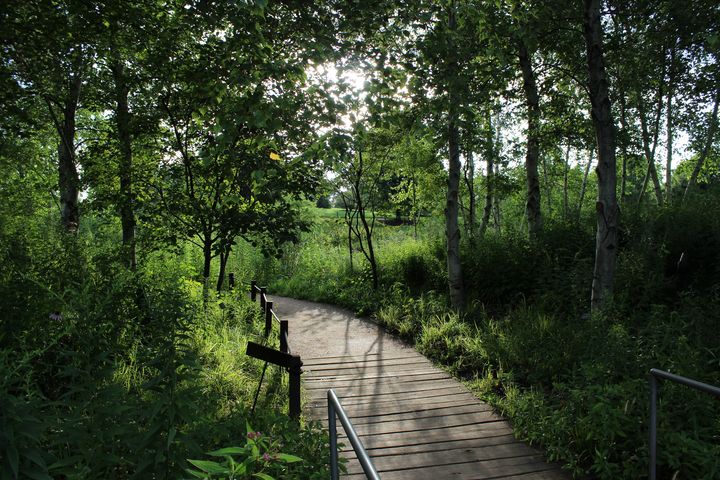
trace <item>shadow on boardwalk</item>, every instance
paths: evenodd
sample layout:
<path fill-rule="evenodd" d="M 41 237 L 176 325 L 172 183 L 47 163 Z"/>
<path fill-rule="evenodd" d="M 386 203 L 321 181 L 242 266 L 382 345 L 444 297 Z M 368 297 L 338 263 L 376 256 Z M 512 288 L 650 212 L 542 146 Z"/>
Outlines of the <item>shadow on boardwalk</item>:
<path fill-rule="evenodd" d="M 333 306 L 274 296 L 275 309 L 280 317 L 289 321 L 293 351 L 301 355 L 304 363 L 303 383 L 308 396 L 305 408 L 306 415 L 327 423 L 326 390 L 333 387 L 345 408 L 383 480 L 402 479 L 473 479 L 516 478 L 520 480 L 563 479 L 570 478 L 555 465 L 545 461 L 541 452 L 515 439 L 508 423 L 475 397 L 460 383 L 438 368 L 408 345 L 385 332 L 383 328 L 368 320 L 355 317 L 351 312 Z M 350 458 L 347 479 L 365 478 L 351 450 L 341 453 Z"/>

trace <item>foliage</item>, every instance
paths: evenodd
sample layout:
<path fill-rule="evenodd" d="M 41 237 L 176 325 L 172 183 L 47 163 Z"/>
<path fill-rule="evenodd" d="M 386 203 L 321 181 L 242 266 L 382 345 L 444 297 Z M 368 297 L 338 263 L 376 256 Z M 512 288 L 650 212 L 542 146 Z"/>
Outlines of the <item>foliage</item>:
<path fill-rule="evenodd" d="M 695 201 L 658 211 L 654 209 L 626 215 L 618 277 L 620 288 L 611 311 L 590 317 L 585 314 L 593 254 L 591 216 L 578 223 L 549 223 L 535 243 L 512 231 L 499 236 L 490 234 L 465 245 L 465 279 L 474 298 L 464 314 L 449 310 L 444 291 L 442 245 L 435 245 L 433 234 L 421 241 L 411 239 L 411 231 L 402 227 L 383 227 L 379 232 L 378 253 L 383 276 L 382 295 L 369 304 L 362 300 L 367 288 L 360 275 L 342 267 L 342 229 L 322 218 L 294 254 L 273 267 L 279 272 L 287 268 L 289 279 L 282 282 L 292 295 L 321 299 L 375 312 L 376 318 L 389 330 L 414 343 L 417 349 L 468 382 L 468 386 L 510 418 L 519 437 L 544 448 L 550 460 L 558 461 L 577 476 L 591 475 L 600 478 L 638 478 L 647 472 L 647 372 L 654 366 L 718 385 L 717 364 L 720 353 L 717 344 L 718 305 L 717 246 L 720 235 L 715 220 L 697 212 L 714 211 L 718 196 L 705 195 Z M 713 399 L 668 383 L 661 388 L 659 423 L 659 473 L 667 477 L 678 474 L 695 478 L 713 478 L 717 469 L 717 448 L 712 429 L 720 413 Z M 682 252 L 687 260 L 678 272 L 677 262 Z M 337 251 L 327 250 L 334 241 Z"/>
<path fill-rule="evenodd" d="M 33 478 L 70 477 L 97 478 L 180 477 L 189 465 L 186 458 L 198 458 L 202 452 L 238 442 L 248 420 L 284 443 L 283 451 L 307 459 L 296 471 L 299 478 L 311 478 L 306 472 L 327 472 L 327 435 L 315 425 L 295 427 L 282 412 L 284 392 L 281 372 L 270 370 L 256 415 L 248 412 L 262 365 L 244 355 L 246 341 L 259 335 L 256 309 L 242 294 L 230 292 L 203 305 L 202 285 L 191 278 L 198 266 L 160 251 L 142 259 L 144 267 L 135 274 L 123 268 L 119 250 L 113 246 L 113 224 L 105 225 L 99 217 L 91 232 L 83 230 L 77 238 L 39 222 L 14 231 L 12 222 L 4 223 L 2 248 L 3 264 L 0 286 L 7 314 L 1 320 L 0 353 L 3 409 L 0 415 L 3 442 L 0 451 L 3 479 L 29 475 Z M 77 271 L 77 283 L 62 285 L 66 274 Z M 71 247 L 77 254 L 69 258 L 55 253 Z M 138 294 L 144 299 L 138 308 Z"/>

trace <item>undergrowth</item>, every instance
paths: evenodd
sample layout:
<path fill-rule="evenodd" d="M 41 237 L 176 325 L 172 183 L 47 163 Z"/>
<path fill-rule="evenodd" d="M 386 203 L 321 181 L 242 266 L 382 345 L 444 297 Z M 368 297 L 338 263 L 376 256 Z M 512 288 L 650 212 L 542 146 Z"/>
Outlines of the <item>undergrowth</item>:
<path fill-rule="evenodd" d="M 263 364 L 244 355 L 248 340 L 263 341 L 257 311 L 241 289 L 211 297 L 205 302 L 192 262 L 166 252 L 144 253 L 138 273 L 129 271 L 118 259 L 119 250 L 100 224 L 75 236 L 60 233 L 40 220 L 19 227 L 10 223 L 0 224 L 0 296 L 3 302 L 0 339 L 0 478 L 81 478 L 85 479 L 188 478 L 189 459 L 207 459 L 207 452 L 229 447 L 247 446 L 247 424 L 283 448 L 283 452 L 303 460 L 287 463 L 271 457 L 261 465 L 263 472 L 278 478 L 327 478 L 327 434 L 316 424 L 297 426 L 285 415 L 286 381 L 280 370 L 270 366 L 255 412 L 250 411 Z"/>
<path fill-rule="evenodd" d="M 448 368 L 512 421 L 517 436 L 544 448 L 550 460 L 557 461 L 576 476 L 607 479 L 644 477 L 648 468 L 648 371 L 655 367 L 720 385 L 720 220 L 701 213 L 718 210 L 717 197 L 695 199 L 690 205 L 627 214 L 623 220 L 614 303 L 607 309 L 590 317 L 588 310 L 594 248 L 593 219 L 583 219 L 581 223 L 548 223 L 543 236 L 533 243 L 516 233 L 490 234 L 463 245 L 463 271 L 469 304 L 461 315 L 448 307 L 443 244 L 431 235 L 418 241 L 400 229 L 382 228 L 377 238 L 381 288 L 373 293 L 362 262 L 350 269 L 341 229 L 324 220 L 285 260 L 273 264 L 274 272 L 285 276 L 275 285 L 287 295 L 341 304 L 363 313 L 373 313 L 386 328 L 416 345 L 419 351 Z M 661 385 L 658 433 L 658 478 L 717 478 L 720 473 L 720 445 L 716 436 L 720 423 L 720 409 L 714 399 L 675 385 Z"/>

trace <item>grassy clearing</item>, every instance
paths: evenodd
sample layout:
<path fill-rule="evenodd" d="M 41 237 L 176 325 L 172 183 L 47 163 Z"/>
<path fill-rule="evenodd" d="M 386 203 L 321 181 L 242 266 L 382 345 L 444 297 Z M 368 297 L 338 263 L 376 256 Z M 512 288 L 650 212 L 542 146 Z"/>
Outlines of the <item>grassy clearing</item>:
<path fill-rule="evenodd" d="M 272 263 L 273 274 L 281 278 L 273 287 L 287 295 L 342 304 L 363 313 L 373 313 L 388 329 L 414 343 L 420 352 L 441 363 L 512 420 L 517 436 L 545 448 L 549 456 L 579 477 L 590 476 L 606 479 L 643 477 L 647 470 L 647 373 L 650 367 L 659 367 L 719 385 L 720 338 L 716 330 L 720 322 L 720 281 L 716 245 L 720 245 L 720 222 L 693 213 L 718 206 L 669 208 L 660 215 L 625 217 L 626 232 L 619 260 L 616 302 L 610 310 L 592 317 L 586 317 L 593 252 L 592 225 L 548 224 L 542 241 L 532 244 L 516 234 L 491 235 L 463 247 L 465 283 L 470 297 L 468 310 L 459 315 L 447 306 L 443 244 L 437 240 L 443 227 L 432 223 L 417 241 L 408 227 L 378 227 L 377 242 L 382 284 L 378 293 L 369 288 L 367 267 L 361 260 L 350 269 L 342 224 L 322 219 L 282 261 Z M 714 436 L 720 423 L 720 410 L 712 399 L 669 384 L 661 393 L 659 471 L 664 477 L 715 478 L 720 470 L 720 448 Z M 694 258 L 692 270 L 678 274 L 671 268 L 681 252 Z M 692 244 L 682 232 L 697 232 Z"/>

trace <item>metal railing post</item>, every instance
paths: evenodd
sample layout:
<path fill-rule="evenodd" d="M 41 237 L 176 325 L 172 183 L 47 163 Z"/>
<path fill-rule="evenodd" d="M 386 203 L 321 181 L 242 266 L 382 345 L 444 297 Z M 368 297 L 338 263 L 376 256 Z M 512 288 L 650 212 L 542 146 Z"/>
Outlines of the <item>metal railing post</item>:
<path fill-rule="evenodd" d="M 650 458 L 649 471 L 649 480 L 656 480 L 656 458 L 657 454 L 656 450 L 657 442 L 657 393 L 658 385 L 657 380 L 654 375 L 650 374 L 650 420 L 649 443 Z"/>
<path fill-rule="evenodd" d="M 235 276 L 233 272 L 230 272 L 228 276 L 228 281 L 229 289 L 232 290 L 234 289 L 235 285 Z"/>
<path fill-rule="evenodd" d="M 650 480 L 655 480 L 656 476 L 657 446 L 657 399 L 659 386 L 658 379 L 671 381 L 714 396 L 720 398 L 720 387 L 715 386 L 692 379 L 653 368 L 650 371 L 650 416 L 649 451 L 650 455 L 649 476 Z"/>
<path fill-rule="evenodd" d="M 252 282 L 251 280 L 250 296 L 252 302 L 253 300 L 253 303 L 256 299 L 256 291 L 257 283 L 254 279 Z"/>
<path fill-rule="evenodd" d="M 372 462 L 346 413 L 339 401 L 334 391 L 330 389 L 327 394 L 328 401 L 329 423 L 332 421 L 330 417 L 334 419 L 335 415 L 340 419 L 342 425 L 365 474 L 367 479 L 372 480 L 381 480 Z M 335 442 L 335 461 L 337 464 L 337 445 Z M 331 462 L 333 461 L 333 455 L 331 451 Z M 333 480 L 337 479 L 336 475 Z M 330 415 L 333 411 L 334 415 Z M 331 449 L 332 451 L 332 441 L 331 443 Z"/>
<path fill-rule="evenodd" d="M 265 337 L 268 337 L 272 329 L 272 314 L 273 302 L 266 302 L 264 306 L 265 310 L 264 309 L 265 319 Z"/>
<path fill-rule="evenodd" d="M 328 400 L 328 425 L 330 441 L 330 458 L 331 480 L 339 480 L 338 453 L 337 438 L 336 415 L 334 405 L 331 398 L 331 394 L 332 390 L 328 390 L 327 394 Z"/>

